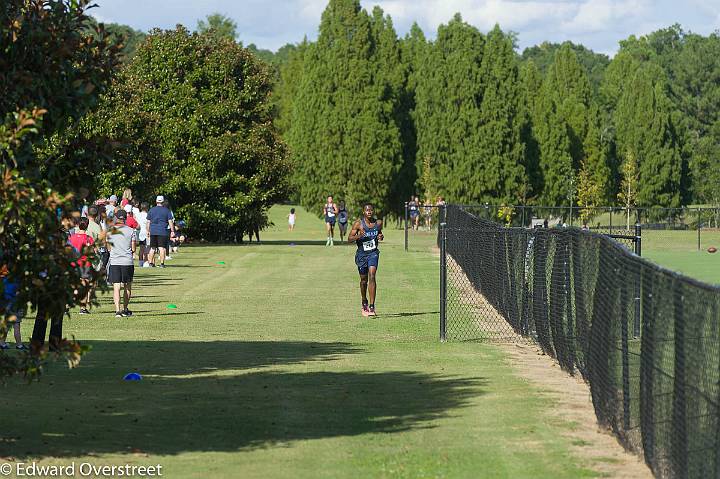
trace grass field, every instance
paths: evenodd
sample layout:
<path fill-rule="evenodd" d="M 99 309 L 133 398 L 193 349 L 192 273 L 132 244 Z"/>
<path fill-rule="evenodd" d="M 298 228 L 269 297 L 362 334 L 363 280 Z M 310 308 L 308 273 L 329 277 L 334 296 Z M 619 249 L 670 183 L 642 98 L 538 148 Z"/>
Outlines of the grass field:
<path fill-rule="evenodd" d="M 36 385 L 12 381 L 4 388 L 7 409 L 0 440 L 0 456 L 52 465 L 86 460 L 95 464 L 162 464 L 167 478 L 237 477 L 359 477 L 506 477 L 563 478 L 594 477 L 593 461 L 568 453 L 572 440 L 565 435 L 574 425 L 549 414 L 554 402 L 517 375 L 496 347 L 474 343 L 438 343 L 438 260 L 433 253 L 403 253 L 401 231 L 387 230 L 379 274 L 378 319 L 361 319 L 352 246 L 325 247 L 322 222 L 299 211 L 297 230 L 291 235 L 285 229 L 286 206 L 271 210 L 277 227 L 263 235 L 263 245 L 186 247 L 165 270 L 139 270 L 133 319 L 115 319 L 108 302 L 91 316 L 74 316 L 64 324 L 67 332 L 93 347 L 79 368 L 70 372 L 58 363 Z M 123 382 L 122 376 L 135 370 L 145 376 L 142 382 Z M 31 320 L 22 325 L 25 338 L 31 332 Z M 177 310 L 167 309 L 167 303 L 177 304 Z"/>

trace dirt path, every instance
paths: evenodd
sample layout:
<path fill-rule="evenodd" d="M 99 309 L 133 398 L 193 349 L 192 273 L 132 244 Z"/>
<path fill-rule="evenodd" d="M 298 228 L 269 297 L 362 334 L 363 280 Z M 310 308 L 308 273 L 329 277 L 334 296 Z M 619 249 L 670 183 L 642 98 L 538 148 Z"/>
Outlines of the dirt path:
<path fill-rule="evenodd" d="M 571 422 L 574 426 L 566 434 L 573 444 L 572 453 L 581 461 L 582 465 L 607 477 L 622 479 L 653 478 L 652 473 L 641 458 L 623 448 L 612 433 L 598 425 L 588 385 L 579 376 L 574 377 L 563 371 L 555 360 L 543 353 L 539 347 L 513 332 L 501 316 L 472 286 L 460 267 L 448 256 L 448 270 L 453 272 L 453 286 L 463 291 L 461 297 L 467 299 L 462 309 L 473 316 L 481 330 L 493 336 L 505 338 L 515 336 L 516 341 L 508 340 L 498 343 L 498 347 L 505 352 L 508 362 L 518 375 L 531 383 L 545 395 L 553 400 L 557 406 L 548 412 L 550 419 Z"/>

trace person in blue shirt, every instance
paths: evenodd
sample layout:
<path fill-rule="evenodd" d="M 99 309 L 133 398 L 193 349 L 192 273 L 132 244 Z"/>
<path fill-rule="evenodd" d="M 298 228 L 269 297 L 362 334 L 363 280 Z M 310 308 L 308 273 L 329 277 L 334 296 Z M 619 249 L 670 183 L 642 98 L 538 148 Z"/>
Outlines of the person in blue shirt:
<path fill-rule="evenodd" d="M 6 268 L 3 267 L 0 273 L 2 280 L 0 284 L 2 287 L 2 296 L 0 296 L 0 311 L 3 311 L 5 318 L 9 319 L 14 318 L 12 322 L 8 321 L 7 326 L 12 324 L 13 332 L 16 344 L 16 349 L 21 350 L 29 350 L 22 342 L 20 327 L 21 322 L 25 313 L 22 308 L 17 307 L 16 298 L 19 286 L 17 282 L 11 281 L 6 274 Z M 8 331 L 6 328 L 0 335 L 0 349 L 7 350 L 9 346 L 6 341 Z"/>
<path fill-rule="evenodd" d="M 156 197 L 156 206 L 150 209 L 147 216 L 147 237 L 150 239 L 148 257 L 148 262 L 155 267 L 155 255 L 157 250 L 160 257 L 160 263 L 159 267 L 163 268 L 168 250 L 169 244 L 170 233 L 174 231 L 174 218 L 170 209 L 163 205 L 165 200 L 164 196 L 160 195 Z"/>
<path fill-rule="evenodd" d="M 363 209 L 363 217 L 355 222 L 348 237 L 348 243 L 356 242 L 357 248 L 355 260 L 360 277 L 360 289 L 362 301 L 362 315 L 366 317 L 371 316 L 376 316 L 375 306 L 376 292 L 377 294 L 376 274 L 379 262 L 379 253 L 378 245 L 384 238 L 382 231 L 382 221 L 374 219 L 374 205 L 367 203 Z"/>

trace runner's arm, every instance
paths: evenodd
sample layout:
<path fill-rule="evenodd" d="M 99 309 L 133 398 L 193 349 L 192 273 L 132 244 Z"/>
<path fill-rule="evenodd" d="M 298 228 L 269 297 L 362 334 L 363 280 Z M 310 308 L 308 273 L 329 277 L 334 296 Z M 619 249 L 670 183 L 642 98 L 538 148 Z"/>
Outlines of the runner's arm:
<path fill-rule="evenodd" d="M 348 243 L 351 243 L 358 240 L 359 239 L 364 236 L 364 231 L 363 231 L 359 221 L 356 221 L 352 226 L 350 234 L 348 236 Z"/>
<path fill-rule="evenodd" d="M 382 228 L 383 224 L 382 220 L 377 220 L 378 230 L 378 241 L 382 241 L 384 240 L 384 236 L 382 232 Z"/>

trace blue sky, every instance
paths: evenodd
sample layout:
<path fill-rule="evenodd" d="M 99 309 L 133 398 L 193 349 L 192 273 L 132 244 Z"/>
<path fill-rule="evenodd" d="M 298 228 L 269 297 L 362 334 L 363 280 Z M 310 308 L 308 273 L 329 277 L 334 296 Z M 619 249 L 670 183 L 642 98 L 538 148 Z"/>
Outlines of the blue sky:
<path fill-rule="evenodd" d="M 391 16 L 399 33 L 403 36 L 415 20 L 432 39 L 438 25 L 447 22 L 455 12 L 460 12 L 466 21 L 487 32 L 497 22 L 504 30 L 518 31 L 520 47 L 524 48 L 546 40 L 556 42 L 568 40 L 582 44 L 596 51 L 612 55 L 617 49 L 618 42 L 632 34 L 644 34 L 679 22 L 685 30 L 706 34 L 720 29 L 720 0 L 456 0 L 361 0 L 362 5 L 369 10 L 378 5 Z M 328 0 L 95 0 L 99 7 L 91 11 L 101 21 L 122 23 L 146 31 L 154 27 L 172 28 L 179 22 L 193 29 L 198 19 L 214 12 L 225 13 L 237 22 L 241 40 L 246 44 L 254 43 L 259 47 L 275 50 L 286 43 L 297 43 L 306 35 L 312 39 L 316 37 L 321 14 Z"/>

